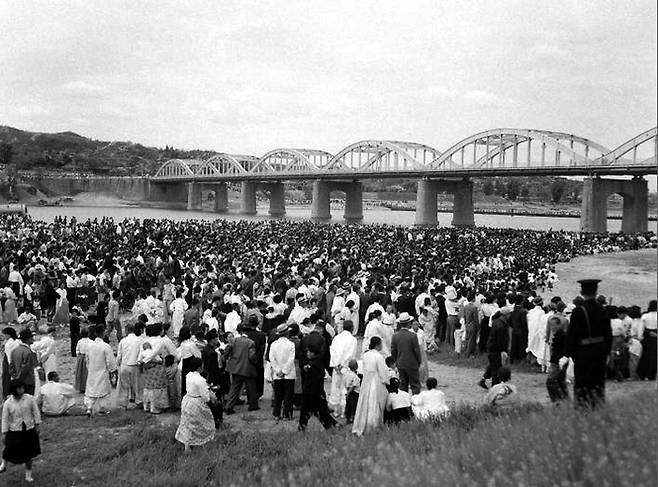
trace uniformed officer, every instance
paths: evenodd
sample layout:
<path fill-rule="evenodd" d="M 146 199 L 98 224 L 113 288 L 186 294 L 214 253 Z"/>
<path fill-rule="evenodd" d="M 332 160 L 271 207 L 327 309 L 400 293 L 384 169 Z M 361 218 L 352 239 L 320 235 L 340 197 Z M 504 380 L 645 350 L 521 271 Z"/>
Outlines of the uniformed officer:
<path fill-rule="evenodd" d="M 594 408 L 605 401 L 605 385 L 606 361 L 610 353 L 612 338 L 610 321 L 602 305 L 596 301 L 599 279 L 583 279 L 578 281 L 581 286 L 581 292 L 584 302 L 573 310 L 567 334 L 567 355 L 573 359 L 575 380 L 574 393 L 577 408 Z"/>

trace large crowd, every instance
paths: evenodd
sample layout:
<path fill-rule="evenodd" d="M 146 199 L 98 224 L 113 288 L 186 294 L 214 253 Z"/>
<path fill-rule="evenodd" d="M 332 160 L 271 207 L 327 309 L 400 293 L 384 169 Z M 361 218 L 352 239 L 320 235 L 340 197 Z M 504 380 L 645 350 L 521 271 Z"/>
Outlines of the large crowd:
<path fill-rule="evenodd" d="M 118 389 L 118 407 L 138 407 L 153 414 L 181 409 L 176 438 L 188 449 L 211 441 L 225 414 L 232 414 L 241 404 L 244 390 L 248 411 L 259 410 L 265 382 L 273 384 L 272 414 L 276 421 L 290 420 L 299 408 L 298 428 L 303 431 L 314 414 L 327 429 L 346 420 L 358 436 L 387 421 L 436 418 L 448 413 L 445 397 L 428 372 L 428 354 L 449 350 L 468 356 L 487 354 L 490 363 L 479 385 L 488 389 L 487 402 L 500 408 L 517 396 L 505 363 L 530 360 L 536 370 L 547 373 L 548 394 L 556 403 L 568 398 L 566 380 L 573 366 L 569 335 L 569 318 L 585 309 L 582 299 L 553 298 L 544 302 L 539 295 L 551 291 L 558 278 L 554 266 L 576 256 L 657 247 L 655 234 L 582 234 L 573 232 L 478 228 L 399 227 L 384 225 L 338 225 L 283 221 L 122 220 L 106 218 L 84 221 L 57 217 L 54 222 L 36 221 L 25 215 L 0 215 L 0 323 L 4 323 L 2 365 L 4 460 L 28 465 L 39 452 L 37 428 L 42 414 L 54 416 L 77 410 L 90 416 L 109 412 L 113 387 Z M 607 372 L 612 379 L 656 379 L 656 301 L 643 311 L 636 303 L 615 307 L 598 298 L 612 338 L 606 338 Z M 59 382 L 56 343 L 70 336 L 70 354 L 77 359 L 74 385 Z M 77 393 L 85 393 L 82 407 L 76 402 Z M 331 377 L 328 394 L 323 382 Z"/>

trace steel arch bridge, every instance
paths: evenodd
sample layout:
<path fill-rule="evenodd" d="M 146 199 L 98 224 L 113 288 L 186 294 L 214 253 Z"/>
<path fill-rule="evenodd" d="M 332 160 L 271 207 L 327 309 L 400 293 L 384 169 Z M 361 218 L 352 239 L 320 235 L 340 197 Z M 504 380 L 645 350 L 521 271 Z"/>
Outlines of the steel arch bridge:
<path fill-rule="evenodd" d="M 219 154 L 204 161 L 173 159 L 165 162 L 151 179 L 157 181 L 211 182 L 215 181 L 331 179 L 386 178 L 459 177 L 557 175 L 646 175 L 656 172 L 657 130 L 656 126 L 630 139 L 612 150 L 599 143 L 583 137 L 562 132 L 533 129 L 493 129 L 474 134 L 463 139 L 443 152 L 421 143 L 385 140 L 363 140 L 349 145 L 334 155 L 322 150 L 281 148 L 270 151 L 260 157 Z"/>

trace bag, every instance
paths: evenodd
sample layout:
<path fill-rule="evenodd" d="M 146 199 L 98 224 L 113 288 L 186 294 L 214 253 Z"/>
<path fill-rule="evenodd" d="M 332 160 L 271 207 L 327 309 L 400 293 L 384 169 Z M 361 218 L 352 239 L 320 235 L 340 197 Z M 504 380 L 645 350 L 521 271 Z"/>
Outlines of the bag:
<path fill-rule="evenodd" d="M 112 387 L 114 388 L 117 386 L 118 382 L 118 371 L 113 371 L 109 372 L 109 379 Z"/>
<path fill-rule="evenodd" d="M 264 380 L 270 384 L 273 380 L 273 373 L 271 364 L 268 360 L 265 364 L 264 371 Z"/>

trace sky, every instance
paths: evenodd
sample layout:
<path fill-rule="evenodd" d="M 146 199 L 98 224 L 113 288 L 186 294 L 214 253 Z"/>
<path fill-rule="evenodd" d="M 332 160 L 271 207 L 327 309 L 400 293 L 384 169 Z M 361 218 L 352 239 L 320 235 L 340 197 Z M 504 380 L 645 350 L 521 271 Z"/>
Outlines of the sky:
<path fill-rule="evenodd" d="M 656 124 L 657 92 L 656 1 L 561 0 L 417 1 L 360 0 L 194 1 L 34 1 L 0 0 L 0 124 L 41 132 L 73 131 L 100 140 L 127 140 L 160 147 L 195 148 L 258 156 L 276 147 L 315 148 L 335 153 L 352 142 L 364 139 L 389 139 L 422 142 L 441 150 L 476 132 L 501 127 L 549 129 L 577 134 L 613 147 Z"/>

